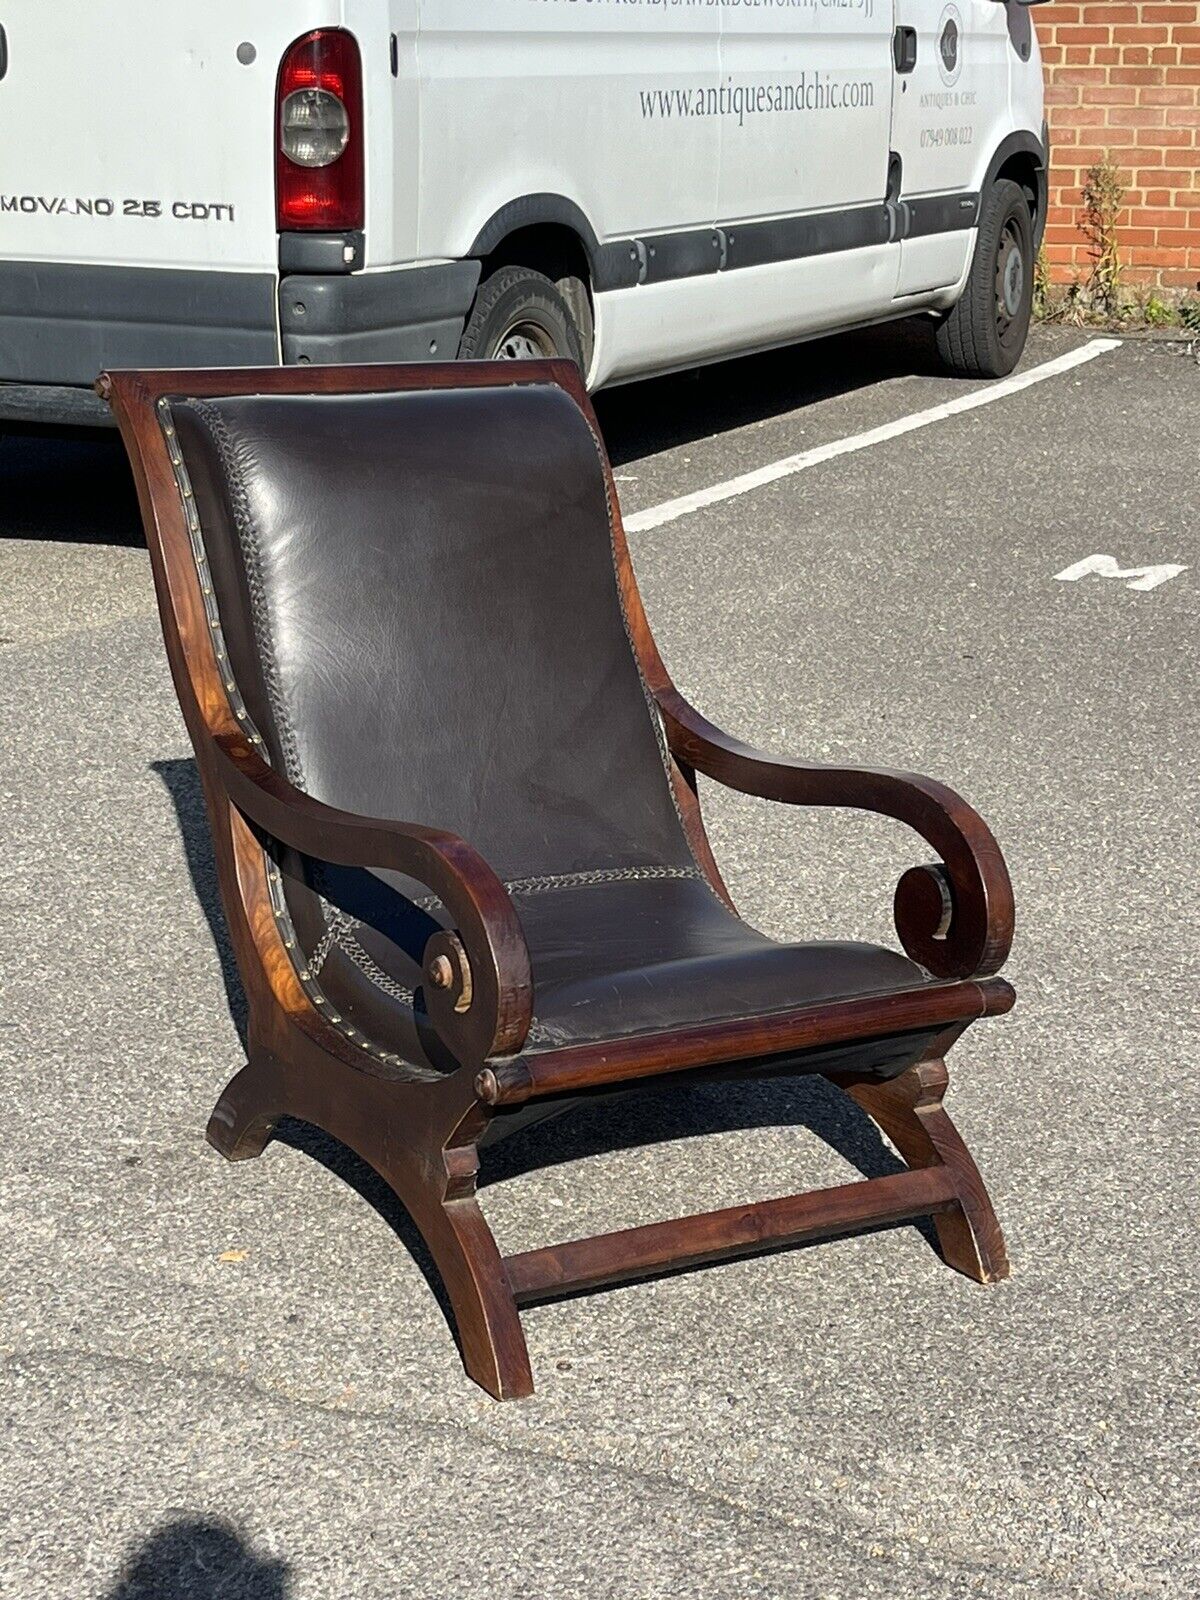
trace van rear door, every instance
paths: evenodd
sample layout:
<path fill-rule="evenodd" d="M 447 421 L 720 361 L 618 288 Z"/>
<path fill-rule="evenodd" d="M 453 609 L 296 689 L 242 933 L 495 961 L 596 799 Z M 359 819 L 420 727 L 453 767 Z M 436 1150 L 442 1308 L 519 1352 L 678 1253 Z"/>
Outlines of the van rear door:
<path fill-rule="evenodd" d="M 102 365 L 215 364 L 277 360 L 277 246 L 274 199 L 275 87 L 280 58 L 294 37 L 330 16 L 319 0 L 202 0 L 0 0 L 5 69 L 0 81 L 0 379 L 39 383 L 88 383 Z"/>

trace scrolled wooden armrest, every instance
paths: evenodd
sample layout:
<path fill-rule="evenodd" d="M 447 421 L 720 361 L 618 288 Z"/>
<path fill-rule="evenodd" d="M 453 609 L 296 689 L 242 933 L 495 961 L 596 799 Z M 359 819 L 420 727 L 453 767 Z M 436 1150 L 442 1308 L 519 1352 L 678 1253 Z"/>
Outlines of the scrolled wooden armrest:
<path fill-rule="evenodd" d="M 912 868 L 902 876 L 895 892 L 894 912 L 898 934 L 906 953 L 940 977 L 965 978 L 995 973 L 1003 964 L 1011 946 L 1014 912 L 1011 884 L 1001 851 L 987 825 L 961 797 L 938 781 L 918 775 L 864 767 L 842 767 L 771 756 L 738 741 L 708 722 L 671 685 L 655 688 L 670 749 L 679 762 L 735 790 L 784 803 L 855 808 L 889 816 L 910 826 L 940 855 L 938 864 Z"/>
<path fill-rule="evenodd" d="M 530 959 L 523 931 L 505 886 L 481 855 L 457 835 L 417 825 L 365 817 L 326 806 L 292 785 L 240 738 L 217 736 L 218 769 L 231 803 L 266 834 L 303 854 L 346 866 L 391 870 L 416 879 L 437 895 L 453 916 L 456 931 L 433 934 L 424 951 L 425 1005 L 436 1031 L 461 1065 L 477 1067 L 490 1057 L 512 1054 L 522 1047 L 531 1024 L 533 996 Z"/>

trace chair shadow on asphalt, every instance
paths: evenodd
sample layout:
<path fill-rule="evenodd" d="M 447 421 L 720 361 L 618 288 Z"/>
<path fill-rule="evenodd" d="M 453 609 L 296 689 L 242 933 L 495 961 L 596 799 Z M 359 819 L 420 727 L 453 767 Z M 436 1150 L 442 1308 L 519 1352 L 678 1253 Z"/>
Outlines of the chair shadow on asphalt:
<path fill-rule="evenodd" d="M 219 958 L 228 1007 L 243 1047 L 247 1041 L 248 1008 L 220 899 L 216 868 L 204 799 L 195 760 L 187 758 L 151 762 L 151 769 L 163 783 L 174 806 L 188 870 L 198 900 L 204 913 Z"/>
<path fill-rule="evenodd" d="M 114 1585 L 106 1593 L 103 1600 L 287 1600 L 291 1590 L 289 1565 L 285 1562 L 257 1556 L 231 1524 L 214 1519 L 178 1519 L 156 1532 L 128 1557 Z"/>
<path fill-rule="evenodd" d="M 526 1128 L 484 1153 L 479 1188 L 598 1154 L 757 1128 L 806 1128 L 867 1179 L 906 1171 L 869 1118 L 840 1090 L 820 1076 L 798 1076 L 647 1090 L 634 1096 L 580 1101 L 562 1116 Z M 229 1009 L 244 1045 L 246 1038 L 246 1004 L 221 905 L 204 801 L 193 759 L 156 761 L 151 766 L 167 788 L 175 808 L 192 884 L 207 919 L 221 964 Z M 299 1151 L 336 1175 L 363 1198 L 402 1240 L 438 1300 L 453 1330 L 453 1319 L 438 1273 L 420 1235 L 390 1187 L 350 1150 L 322 1130 L 288 1118 L 277 1129 L 276 1142 Z M 936 1253 L 936 1235 L 929 1218 L 910 1223 Z M 703 1184 L 698 1176 L 695 1206 L 704 1207 Z M 781 1192 L 800 1186 L 799 1173 L 795 1184 L 782 1177 Z M 663 1275 L 695 1270 L 684 1266 Z M 797 1172 L 803 1151 L 797 1146 Z"/>

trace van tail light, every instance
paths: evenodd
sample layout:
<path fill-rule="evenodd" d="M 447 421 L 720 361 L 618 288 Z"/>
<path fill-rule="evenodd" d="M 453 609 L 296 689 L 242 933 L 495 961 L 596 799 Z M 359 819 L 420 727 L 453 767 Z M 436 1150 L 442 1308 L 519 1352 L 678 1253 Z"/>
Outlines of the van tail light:
<path fill-rule="evenodd" d="M 364 221 L 364 147 L 362 73 L 359 47 L 354 37 L 343 29 L 320 29 L 302 36 L 288 48 L 280 68 L 276 95 L 277 129 L 276 178 L 277 224 L 279 230 L 341 231 L 362 228 Z"/>

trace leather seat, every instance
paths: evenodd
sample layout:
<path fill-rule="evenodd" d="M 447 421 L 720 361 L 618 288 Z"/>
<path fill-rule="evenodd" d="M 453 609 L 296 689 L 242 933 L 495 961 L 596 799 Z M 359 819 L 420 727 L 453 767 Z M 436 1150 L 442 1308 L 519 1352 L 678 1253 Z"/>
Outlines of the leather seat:
<path fill-rule="evenodd" d="M 295 786 L 344 811 L 451 829 L 480 851 L 508 885 L 531 949 L 535 1016 L 526 1051 L 658 1031 L 925 984 L 928 974 L 904 956 L 869 944 L 778 944 L 750 928 L 718 899 L 693 854 L 674 801 L 660 719 L 636 666 L 615 577 L 607 494 L 598 445 L 578 407 L 557 387 L 534 384 L 511 390 L 500 408 L 485 391 L 465 389 L 383 395 L 250 396 L 173 402 L 169 412 L 181 446 L 181 486 L 199 510 L 202 572 L 216 597 L 212 626 L 228 667 L 227 692 L 243 726 Z M 442 918 L 423 888 L 394 875 L 347 869 L 273 850 L 275 909 L 304 981 L 334 1019 L 422 1071 L 444 1069 L 420 1020 L 420 954 Z"/>
<path fill-rule="evenodd" d="M 810 1003 L 914 987 L 930 981 L 923 969 L 903 955 L 871 944 L 852 942 L 781 943 L 768 938 L 727 909 L 696 868 L 640 870 L 636 875 L 509 886 L 530 949 L 536 1009 L 526 1052 L 762 1014 Z M 396 1038 L 402 1030 L 410 1049 L 419 1048 L 407 1012 L 419 979 L 423 944 L 439 918 L 436 904 L 420 902 L 425 915 L 414 917 L 410 903 L 379 875 L 323 867 L 319 873 L 328 918 L 340 920 L 340 938 L 329 940 L 314 967 L 323 991 L 339 1011 L 370 1037 Z M 304 942 L 311 953 L 322 935 L 315 925 Z"/>

